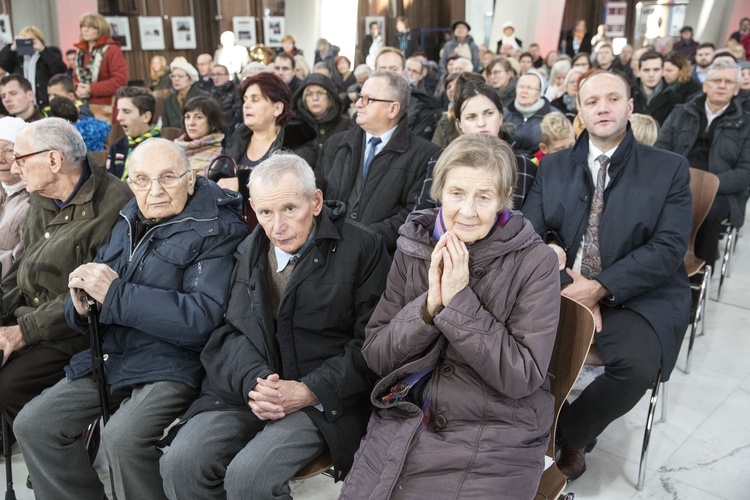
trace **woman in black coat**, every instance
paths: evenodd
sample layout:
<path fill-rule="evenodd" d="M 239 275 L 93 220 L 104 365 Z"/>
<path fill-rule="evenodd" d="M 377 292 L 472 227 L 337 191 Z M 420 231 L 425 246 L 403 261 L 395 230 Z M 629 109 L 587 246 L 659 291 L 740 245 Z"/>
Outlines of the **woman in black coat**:
<path fill-rule="evenodd" d="M 21 74 L 30 81 L 36 97 L 36 104 L 41 108 L 49 104 L 47 89 L 50 78 L 56 74 L 65 73 L 67 68 L 63 61 L 60 49 L 52 46 L 45 46 L 45 38 L 40 29 L 32 25 L 21 29 L 14 42 L 0 50 L 0 67 L 7 72 Z M 33 54 L 28 55 L 20 55 L 17 50 L 17 43 L 18 39 L 32 39 Z"/>

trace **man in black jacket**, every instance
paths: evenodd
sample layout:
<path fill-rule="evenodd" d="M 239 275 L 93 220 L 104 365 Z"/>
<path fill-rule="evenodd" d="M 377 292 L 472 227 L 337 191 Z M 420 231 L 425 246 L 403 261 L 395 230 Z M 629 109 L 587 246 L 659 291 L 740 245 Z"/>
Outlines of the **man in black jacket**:
<path fill-rule="evenodd" d="M 276 154 L 252 171 L 249 183 L 251 202 L 260 225 L 240 246 L 224 326 L 214 331 L 200 358 L 207 372 L 201 398 L 190 407 L 183 426 L 160 463 L 168 498 L 289 498 L 289 480 L 306 464 L 329 449 L 338 481 L 349 471 L 370 414 L 369 395 L 374 378 L 361 355 L 365 327 L 385 287 L 390 260 L 379 235 L 346 219 L 341 202 L 323 202 L 322 192 L 315 188 L 314 174 L 304 160 L 292 154 Z"/>
<path fill-rule="evenodd" d="M 632 91 L 634 113 L 646 114 L 653 117 L 661 126 L 680 100 L 679 96 L 669 88 L 662 76 L 663 62 L 663 56 L 655 51 L 650 51 L 643 54 L 638 61 L 639 76 Z"/>
<path fill-rule="evenodd" d="M 717 250 L 723 219 L 729 218 L 730 223 L 738 227 L 744 222 L 745 206 L 749 196 L 750 178 L 750 111 L 743 109 L 741 98 L 735 96 L 739 93 L 740 68 L 734 61 L 724 60 L 715 62 L 709 67 L 706 80 L 703 86 L 703 92 L 687 103 L 676 108 L 664 124 L 655 146 L 684 155 L 692 167 L 711 172 L 717 175 L 720 181 L 718 193 L 707 216 L 696 235 L 695 254 L 712 266 L 718 257 Z"/>
<path fill-rule="evenodd" d="M 691 199 L 688 164 L 683 157 L 636 143 L 627 123 L 632 110 L 626 80 L 620 75 L 607 72 L 597 72 L 580 82 L 578 97 L 579 114 L 586 129 L 573 148 L 549 155 L 542 159 L 537 175 L 523 207 L 523 212 L 558 255 L 563 285 L 562 294 L 581 302 L 595 313 L 596 323 L 595 341 L 606 364 L 604 373 L 591 382 L 574 402 L 564 406 L 559 418 L 560 433 L 565 441 L 558 467 L 570 481 L 578 477 L 586 470 L 585 451 L 592 448 L 598 435 L 613 421 L 629 411 L 655 381 L 659 370 L 663 381 L 668 379 L 675 362 L 688 322 L 691 299 L 689 282 L 683 261 L 691 229 Z"/>
<path fill-rule="evenodd" d="M 225 128 L 227 137 L 231 134 L 237 124 L 242 122 L 242 99 L 239 93 L 239 88 L 231 78 L 228 70 L 225 66 L 216 64 L 212 67 L 211 74 L 211 78 L 213 81 L 213 88 L 212 93 L 213 97 L 219 101 L 221 109 L 225 116 L 226 127 Z"/>
<path fill-rule="evenodd" d="M 345 202 L 347 216 L 370 227 L 382 236 L 390 253 L 395 251 L 399 228 L 413 208 L 423 182 L 429 160 L 439 152 L 439 147 L 417 136 L 410 131 L 405 116 L 409 101 L 410 86 L 402 74 L 387 70 L 374 72 L 363 85 L 361 96 L 355 103 L 357 109 L 356 122 L 358 126 L 334 136 L 325 145 L 322 167 L 316 174 L 319 184 L 327 199 L 335 199 Z"/>

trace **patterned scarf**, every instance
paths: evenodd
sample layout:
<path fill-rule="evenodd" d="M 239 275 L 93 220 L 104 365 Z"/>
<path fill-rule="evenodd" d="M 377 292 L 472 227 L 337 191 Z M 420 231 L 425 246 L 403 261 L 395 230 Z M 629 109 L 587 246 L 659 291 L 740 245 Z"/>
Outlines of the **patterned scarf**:
<path fill-rule="evenodd" d="M 433 236 L 437 242 L 447 231 L 444 220 L 443 213 L 443 208 L 440 207 L 433 231 Z M 496 215 L 495 227 L 504 227 L 510 219 L 510 212 L 508 209 L 504 209 Z M 471 249 L 471 246 L 467 244 L 467 248 Z"/>
<path fill-rule="evenodd" d="M 380 399 L 384 404 L 392 403 L 396 406 L 408 396 L 412 388 L 424 377 L 431 373 L 437 365 L 437 364 L 428 369 L 415 373 L 406 377 L 395 384 L 391 387 L 390 392 L 380 397 Z M 424 387 L 425 396 L 420 408 L 423 412 L 423 418 L 418 428 L 422 429 L 429 423 L 430 417 L 430 397 L 427 391 L 428 387 Z M 419 401 L 419 395 L 412 395 L 411 401 Z M 427 380 L 425 384 L 430 383 Z"/>
<path fill-rule="evenodd" d="M 84 61 L 86 53 L 82 50 L 79 50 L 77 55 L 76 70 L 76 74 L 77 78 L 80 83 L 91 83 L 97 81 L 104 56 L 109 46 L 108 44 L 103 44 L 105 45 L 96 46 L 92 49 L 90 58 L 88 63 L 84 68 Z"/>
<path fill-rule="evenodd" d="M 135 148 L 141 143 L 146 140 L 150 138 L 156 137 L 160 137 L 161 135 L 159 126 L 154 126 L 151 130 L 135 138 L 127 136 L 129 149 L 128 150 L 122 175 L 121 180 L 125 181 L 128 177 L 128 162 L 131 154 Z"/>

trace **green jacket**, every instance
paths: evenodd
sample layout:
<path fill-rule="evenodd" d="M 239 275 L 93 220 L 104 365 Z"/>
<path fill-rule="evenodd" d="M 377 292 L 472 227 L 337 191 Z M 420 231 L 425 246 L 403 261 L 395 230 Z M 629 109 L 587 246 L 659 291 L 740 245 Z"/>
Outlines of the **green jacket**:
<path fill-rule="evenodd" d="M 30 205 L 24 229 L 25 255 L 12 266 L 2 283 L 4 291 L 0 321 L 4 325 L 19 324 L 26 345 L 46 345 L 71 355 L 88 348 L 88 338 L 69 329 L 64 316 L 64 304 L 68 293 L 68 276 L 77 267 L 93 260 L 98 250 L 107 240 L 113 226 L 119 218 L 119 211 L 133 195 L 128 186 L 108 173 L 90 157 L 84 163 L 84 168 L 90 168 L 92 173 L 71 202 L 61 209 L 50 199 L 34 194 L 30 194 Z"/>

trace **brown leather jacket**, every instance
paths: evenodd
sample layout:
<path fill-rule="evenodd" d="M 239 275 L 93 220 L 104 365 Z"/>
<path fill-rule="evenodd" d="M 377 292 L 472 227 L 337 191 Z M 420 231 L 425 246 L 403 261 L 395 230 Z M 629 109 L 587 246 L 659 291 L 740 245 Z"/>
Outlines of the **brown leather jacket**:
<path fill-rule="evenodd" d="M 513 212 L 510 221 L 470 248 L 470 282 L 434 319 L 434 324 L 424 324 L 421 313 L 427 296 L 429 259 L 435 243 L 431 236 L 437 209 L 413 212 L 400 230 L 401 234 L 385 292 L 368 325 L 363 353 L 369 367 L 382 378 L 372 392 L 373 414 L 342 493 L 341 499 L 369 499 L 430 497 L 460 499 L 533 498 L 543 469 L 543 457 L 553 419 L 553 399 L 548 391 L 547 370 L 554 343 L 559 313 L 560 289 L 556 255 L 541 241 L 521 212 Z M 411 402 L 383 403 L 380 397 L 407 375 L 426 369 L 435 366 L 429 382 L 429 425 L 419 430 L 423 410 Z"/>

